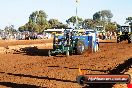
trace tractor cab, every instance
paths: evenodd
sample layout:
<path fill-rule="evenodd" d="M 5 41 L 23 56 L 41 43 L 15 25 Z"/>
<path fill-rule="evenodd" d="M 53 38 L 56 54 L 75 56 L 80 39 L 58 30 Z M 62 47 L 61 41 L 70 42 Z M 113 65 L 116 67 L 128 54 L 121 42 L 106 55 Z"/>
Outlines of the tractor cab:
<path fill-rule="evenodd" d="M 118 28 L 117 32 L 122 33 L 122 34 L 129 33 L 131 31 L 129 26 L 120 26 L 122 27 Z"/>

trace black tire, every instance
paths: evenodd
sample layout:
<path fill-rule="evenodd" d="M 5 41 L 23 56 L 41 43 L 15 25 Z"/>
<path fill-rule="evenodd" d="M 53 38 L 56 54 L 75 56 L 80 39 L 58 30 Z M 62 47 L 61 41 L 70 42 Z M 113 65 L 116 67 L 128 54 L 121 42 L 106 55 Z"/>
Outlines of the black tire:
<path fill-rule="evenodd" d="M 130 36 L 129 34 L 128 43 L 132 43 L 132 33 Z"/>
<path fill-rule="evenodd" d="M 76 47 L 76 53 L 80 55 L 81 55 L 85 52 L 86 48 L 84 42 L 83 42 L 79 40 L 78 41 Z"/>

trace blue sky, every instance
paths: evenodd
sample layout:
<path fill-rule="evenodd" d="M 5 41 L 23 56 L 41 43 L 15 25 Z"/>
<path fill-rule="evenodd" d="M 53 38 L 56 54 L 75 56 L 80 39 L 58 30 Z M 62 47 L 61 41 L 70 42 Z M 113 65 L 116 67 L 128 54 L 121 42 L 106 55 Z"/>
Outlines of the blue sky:
<path fill-rule="evenodd" d="M 7 25 L 11 25 L 11 24 L 15 25 L 15 28 L 17 28 L 20 26 L 25 24 L 28 20 L 29 15 L 34 11 L 39 10 L 43 10 L 47 13 L 48 17 L 48 19 L 52 18 L 56 18 L 65 23 L 65 20 L 74 15 L 75 15 L 75 0 L 1 0 L 0 3 L 0 29 L 2 29 Z M 92 18 L 92 15 L 96 12 L 102 10 L 111 10 L 114 16 L 112 19 L 112 21 L 116 21 L 117 23 L 122 24 L 125 22 L 125 18 L 129 16 L 132 16 L 132 0 L 80 0 L 78 7 L 78 16 L 84 18 L 82 19 L 88 18 Z"/>

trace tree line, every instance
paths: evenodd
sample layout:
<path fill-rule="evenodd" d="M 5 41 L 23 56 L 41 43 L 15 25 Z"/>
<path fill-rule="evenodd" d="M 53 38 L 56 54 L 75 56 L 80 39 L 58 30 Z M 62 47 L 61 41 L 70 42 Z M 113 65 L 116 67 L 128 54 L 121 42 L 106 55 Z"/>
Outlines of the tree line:
<path fill-rule="evenodd" d="M 31 13 L 29 17 L 28 22 L 18 28 L 18 30 L 22 32 L 23 31 L 38 32 L 38 33 L 42 32 L 46 29 L 51 28 L 51 29 L 56 28 L 60 29 L 62 28 L 66 29 L 69 28 L 69 25 L 75 26 L 76 22 L 76 16 L 72 16 L 68 19 L 66 20 L 66 24 L 65 24 L 61 22 L 57 19 L 51 19 L 47 20 L 48 15 L 42 10 L 38 11 L 35 11 Z M 121 25 L 117 24 L 119 23 L 113 22 L 111 20 L 113 16 L 112 12 L 109 10 L 101 10 L 103 11 L 99 11 L 93 14 L 93 18 L 89 19 L 88 17 L 88 19 L 84 19 L 84 21 L 81 17 L 77 17 L 78 23 L 77 27 L 78 26 L 80 28 L 88 28 L 93 29 L 97 27 L 95 26 L 102 26 L 104 27 L 106 31 L 114 31 Z M 128 24 L 132 25 L 132 17 L 128 17 L 127 19 L 126 17 L 126 23 L 130 23 Z M 10 27 L 5 27 L 6 31 L 10 31 L 13 30 L 14 32 L 14 27 L 13 25 Z"/>
<path fill-rule="evenodd" d="M 38 11 L 32 12 L 30 16 L 29 17 L 29 21 L 24 25 L 19 27 L 19 31 L 24 31 L 39 32 L 43 32 L 43 30 L 50 28 L 68 28 L 68 25 L 66 24 L 64 24 L 57 19 L 53 19 L 47 20 L 47 16 L 49 16 L 42 10 Z"/>

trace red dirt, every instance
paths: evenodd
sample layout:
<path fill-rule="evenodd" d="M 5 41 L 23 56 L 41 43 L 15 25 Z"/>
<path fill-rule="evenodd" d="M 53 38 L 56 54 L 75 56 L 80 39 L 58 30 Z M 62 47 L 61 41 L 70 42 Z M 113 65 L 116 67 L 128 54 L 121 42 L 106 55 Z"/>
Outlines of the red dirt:
<path fill-rule="evenodd" d="M 95 53 L 86 53 L 83 55 L 75 55 L 67 57 L 63 55 L 54 56 L 48 57 L 47 54 L 47 50 L 42 47 L 37 49 L 29 49 L 28 51 L 24 52 L 16 52 L 13 54 L 0 54 L 0 87 L 9 87 L 30 88 L 39 87 L 58 88 L 81 88 L 81 86 L 76 83 L 76 78 L 79 74 L 78 68 L 84 69 L 85 74 L 113 74 L 112 70 L 116 67 L 123 63 L 127 60 L 131 58 L 132 58 L 132 44 L 128 44 L 125 42 L 117 44 L 115 41 L 111 41 L 107 42 L 108 41 L 102 41 L 106 43 L 100 43 L 100 48 L 99 52 Z M 17 44 L 26 44 L 30 44 L 31 40 L 27 41 L 19 41 L 22 43 L 17 42 Z M 52 41 L 45 40 L 47 41 L 36 40 L 42 43 L 48 43 Z M 10 45 L 14 45 L 15 43 L 8 42 L 6 46 Z M 5 46 L 5 43 L 1 42 L 3 43 L 0 43 L 0 46 Z"/>

